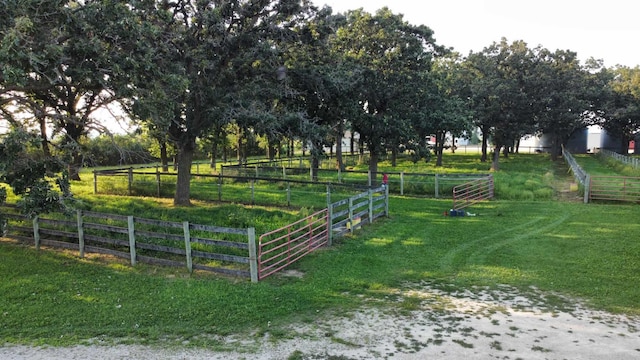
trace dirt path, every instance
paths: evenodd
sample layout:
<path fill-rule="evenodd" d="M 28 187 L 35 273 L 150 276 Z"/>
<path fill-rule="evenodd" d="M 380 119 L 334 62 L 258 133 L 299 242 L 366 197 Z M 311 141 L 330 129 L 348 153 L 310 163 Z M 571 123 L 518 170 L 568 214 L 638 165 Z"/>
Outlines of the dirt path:
<path fill-rule="evenodd" d="M 547 295 L 533 290 L 525 296 L 506 286 L 497 291 L 483 290 L 452 294 L 433 289 L 425 285 L 397 294 L 399 301 L 408 301 L 407 306 L 384 307 L 376 304 L 344 317 L 322 317 L 313 323 L 296 324 L 277 329 L 278 339 L 274 340 L 269 333 L 259 337 L 255 335 L 233 336 L 222 339 L 230 350 L 222 352 L 185 346 L 163 348 L 132 345 L 103 346 L 97 345 L 60 348 L 13 346 L 0 347 L 0 358 L 5 359 L 157 359 L 303 359 L 431 359 L 608 359 L 628 360 L 640 358 L 640 319 L 589 310 L 579 305 L 561 312 L 547 309 Z M 399 311 L 404 307 L 413 311 Z"/>

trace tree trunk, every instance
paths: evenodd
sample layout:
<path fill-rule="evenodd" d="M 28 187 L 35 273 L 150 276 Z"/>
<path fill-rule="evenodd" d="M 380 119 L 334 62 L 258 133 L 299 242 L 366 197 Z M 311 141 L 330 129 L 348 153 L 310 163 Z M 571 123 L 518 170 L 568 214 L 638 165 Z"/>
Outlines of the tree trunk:
<path fill-rule="evenodd" d="M 491 170 L 492 171 L 499 171 L 499 163 L 500 153 L 502 146 L 503 145 L 497 144 L 496 144 L 494 148 L 492 161 Z"/>
<path fill-rule="evenodd" d="M 186 144 L 178 149 L 178 170 L 176 188 L 174 199 L 174 206 L 190 206 L 190 191 L 191 169 L 194 152 L 195 144 Z"/>
<path fill-rule="evenodd" d="M 444 144 L 446 133 L 437 130 L 435 138 L 436 142 L 435 146 L 436 158 L 436 167 L 439 167 L 443 165 L 443 160 Z"/>
<path fill-rule="evenodd" d="M 243 152 L 242 137 L 243 139 L 242 131 L 239 129 L 238 128 L 237 135 L 237 141 L 236 145 L 237 149 L 237 156 L 238 164 L 242 164 L 243 162 Z"/>
<path fill-rule="evenodd" d="M 353 131 L 351 131 L 350 135 L 350 154 L 353 155 L 355 154 L 355 142 L 354 135 Z"/>
<path fill-rule="evenodd" d="M 336 166 L 340 171 L 344 171 L 345 169 L 343 158 L 342 145 L 342 140 L 344 136 L 343 124 L 341 122 L 337 130 L 336 139 L 335 144 L 336 142 Z"/>
<path fill-rule="evenodd" d="M 210 157 L 210 168 L 212 169 L 216 169 L 217 164 L 218 148 L 218 142 L 217 138 L 212 141 Z"/>
<path fill-rule="evenodd" d="M 44 116 L 40 116 L 39 115 L 38 120 L 40 127 L 40 134 L 42 141 L 41 141 L 43 153 L 44 157 L 49 158 L 51 155 L 46 129 L 46 120 Z"/>
<path fill-rule="evenodd" d="M 312 181 L 318 182 L 319 157 L 315 155 L 314 156 L 312 152 L 311 169 L 311 173 Z"/>
<path fill-rule="evenodd" d="M 486 162 L 488 158 L 487 151 L 488 153 L 488 136 L 487 132 L 483 128 L 482 133 L 482 141 L 481 152 L 482 150 L 481 158 L 481 162 Z"/>
<path fill-rule="evenodd" d="M 82 165 L 82 156 L 80 152 L 76 150 L 73 150 L 72 154 L 71 161 L 68 165 L 69 179 L 73 181 L 80 181 L 81 179 L 79 175 L 79 172 Z"/>
<path fill-rule="evenodd" d="M 168 160 L 167 145 L 165 141 L 163 141 L 157 140 L 159 141 L 160 153 L 161 163 L 163 172 L 168 172 L 169 170 Z"/>

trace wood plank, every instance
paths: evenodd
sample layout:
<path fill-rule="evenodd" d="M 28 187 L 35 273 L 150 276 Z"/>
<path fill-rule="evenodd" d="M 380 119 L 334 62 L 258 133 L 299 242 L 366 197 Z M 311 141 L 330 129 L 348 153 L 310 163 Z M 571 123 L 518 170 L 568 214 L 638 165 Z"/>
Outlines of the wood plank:
<path fill-rule="evenodd" d="M 225 261 L 239 263 L 249 263 L 249 257 L 244 257 L 232 255 L 221 254 L 211 253 L 194 250 L 192 250 L 192 256 L 202 258 L 214 260 Z"/>
<path fill-rule="evenodd" d="M 115 220 L 126 222 L 127 220 L 127 216 L 122 215 L 110 214 L 102 213 L 87 211 L 83 211 L 83 217 L 87 217 L 104 219 Z"/>
<path fill-rule="evenodd" d="M 243 235 L 248 235 L 248 230 L 244 228 L 231 228 L 223 227 L 208 225 L 193 224 L 189 224 L 189 228 L 192 230 L 198 230 L 219 233 L 223 233 Z"/>
<path fill-rule="evenodd" d="M 128 234 L 128 228 L 124 227 L 100 224 L 84 222 L 85 231 L 87 229 L 101 230 L 110 232 L 115 233 L 124 234 Z"/>
<path fill-rule="evenodd" d="M 152 244 L 146 243 L 136 242 L 136 248 L 157 251 L 180 255 L 186 255 L 186 253 L 184 249 L 182 249 L 161 245 Z"/>
<path fill-rule="evenodd" d="M 90 235 L 85 234 L 85 240 L 86 242 L 90 241 L 104 244 L 108 244 L 116 246 L 129 247 L 129 243 L 128 240 L 119 240 L 100 236 Z"/>
<path fill-rule="evenodd" d="M 192 243 L 198 243 L 206 245 L 227 247 L 243 249 L 248 249 L 249 247 L 247 243 L 241 242 L 236 242 L 223 240 L 219 240 L 209 239 L 197 237 L 192 237 L 191 239 Z"/>
<path fill-rule="evenodd" d="M 182 229 L 182 223 L 176 222 L 167 221 L 150 219 L 140 218 L 135 217 L 133 222 L 137 223 L 149 225 L 153 225 L 162 227 L 177 228 Z"/>
<path fill-rule="evenodd" d="M 174 241 L 180 242 L 184 241 L 184 236 L 182 235 L 163 233 L 147 231 L 139 230 L 136 229 L 135 232 L 136 237 L 139 236 L 155 239 L 169 240 Z"/>
<path fill-rule="evenodd" d="M 240 277 L 244 277 L 249 278 L 250 276 L 250 272 L 248 271 L 231 269 L 215 267 L 208 266 L 200 264 L 193 264 L 193 268 L 198 270 L 202 270 L 219 273 L 221 274 L 235 276 Z"/>

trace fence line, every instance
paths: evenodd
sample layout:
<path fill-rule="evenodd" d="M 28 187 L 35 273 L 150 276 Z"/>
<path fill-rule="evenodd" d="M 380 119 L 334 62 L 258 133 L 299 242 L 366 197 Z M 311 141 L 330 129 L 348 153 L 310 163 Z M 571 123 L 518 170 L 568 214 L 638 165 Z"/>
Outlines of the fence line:
<path fill-rule="evenodd" d="M 75 219 L 38 216 L 33 219 L 17 213 L 15 208 L 6 207 L 8 222 L 5 230 L 8 237 L 28 242 L 33 242 L 37 250 L 42 245 L 74 250 L 78 250 L 80 257 L 84 257 L 87 252 L 106 254 L 129 259 L 133 267 L 138 262 L 169 266 L 186 266 L 190 272 L 195 269 L 248 278 L 257 282 L 257 269 L 255 247 L 255 228 L 229 228 L 180 222 L 173 222 L 86 211 L 77 211 Z"/>
<path fill-rule="evenodd" d="M 584 186 L 587 186 L 588 182 L 588 175 L 576 161 L 572 154 L 562 146 L 562 153 L 565 160 L 568 164 L 575 178 L 578 182 Z"/>
<path fill-rule="evenodd" d="M 129 259 L 133 267 L 138 262 L 167 266 L 186 266 L 190 272 L 195 269 L 248 278 L 255 282 L 284 268 L 309 253 L 325 245 L 331 245 L 334 237 L 359 228 L 381 216 L 388 216 L 388 187 L 367 190 L 348 199 L 332 203 L 327 193 L 327 208 L 285 227 L 262 235 L 258 245 L 254 228 L 233 228 L 149 219 L 87 211 L 77 211 L 75 218 L 52 215 L 36 217 L 32 219 L 18 213 L 15 206 L 3 205 L 3 214 L 8 223 L 2 225 L 2 235 L 32 244 L 39 250 L 42 245 L 79 251 L 79 257 L 84 257 L 86 253 L 101 253 Z"/>
<path fill-rule="evenodd" d="M 361 190 L 375 186 L 376 180 L 380 173 L 374 174 L 368 171 L 345 171 L 320 169 L 318 181 L 309 180 L 309 168 L 283 168 L 253 165 L 252 167 L 236 166 L 225 166 L 219 175 L 206 174 L 192 175 L 192 187 L 210 186 L 212 190 L 203 192 L 208 198 L 204 200 L 215 200 L 222 201 L 227 198 L 226 193 L 232 194 L 233 200 L 253 204 L 257 203 L 256 184 L 261 183 L 275 184 L 284 189 L 280 202 L 291 206 L 291 193 L 301 186 L 323 186 L 335 189 L 339 188 L 345 191 Z M 177 173 L 169 173 L 136 171 L 132 168 L 94 171 L 94 193 L 107 192 L 118 192 L 130 195 L 139 194 L 150 196 L 169 196 L 175 188 Z M 389 184 L 394 192 L 403 195 L 413 194 L 420 195 L 431 195 L 436 198 L 451 197 L 454 186 L 476 179 L 483 178 L 488 174 L 447 174 L 425 173 L 408 173 L 404 172 L 389 172 Z M 236 199 L 239 193 L 235 187 L 229 193 L 223 190 L 231 184 L 237 185 L 244 182 L 248 184 L 250 192 L 241 199 Z M 114 177 L 124 179 L 118 182 L 106 182 L 105 186 L 99 179 L 106 177 Z M 270 205 L 275 203 L 271 193 L 268 199 Z"/>
<path fill-rule="evenodd" d="M 620 162 L 627 164 L 636 169 L 640 168 L 640 158 L 638 157 L 633 157 L 620 154 L 617 153 L 610 150 L 604 149 L 600 149 L 599 153 L 603 155 L 614 159 Z"/>

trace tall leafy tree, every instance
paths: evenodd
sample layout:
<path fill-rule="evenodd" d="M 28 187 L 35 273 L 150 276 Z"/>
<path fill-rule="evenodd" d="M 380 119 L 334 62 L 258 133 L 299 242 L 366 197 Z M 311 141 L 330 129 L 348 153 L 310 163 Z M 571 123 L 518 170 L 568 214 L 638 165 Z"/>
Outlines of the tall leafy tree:
<path fill-rule="evenodd" d="M 390 146 L 396 145 L 408 123 L 407 119 L 402 116 L 402 109 L 406 102 L 402 101 L 407 89 L 403 87 L 415 74 L 430 70 L 432 58 L 442 49 L 436 45 L 433 35 L 433 31 L 426 26 L 415 26 L 404 21 L 402 15 L 393 14 L 387 7 L 377 11 L 375 15 L 369 14 L 361 9 L 348 12 L 346 24 L 337 30 L 335 48 L 363 69 L 363 80 L 358 96 L 360 113 L 351 119 L 352 127 L 360 136 L 360 140 L 367 145 L 370 155 L 369 169 L 373 174 L 377 174 L 377 165 L 380 155 Z"/>
<path fill-rule="evenodd" d="M 640 131 L 640 67 L 631 68 L 622 66 L 609 70 L 612 77 L 608 86 L 610 95 L 609 100 L 605 103 L 602 119 L 600 123 L 607 132 L 621 140 L 621 147 L 617 151 L 622 154 L 628 154 L 629 143 Z"/>
<path fill-rule="evenodd" d="M 575 52 L 558 50 L 553 53 L 545 49 L 541 49 L 536 55 L 536 59 L 529 82 L 531 83 L 528 90 L 530 98 L 534 99 L 531 105 L 534 110 L 537 122 L 538 133 L 549 138 L 551 142 L 551 158 L 556 159 L 561 153 L 561 145 L 566 145 L 572 135 L 577 131 L 586 127 L 592 118 L 593 106 L 592 97 L 595 77 L 580 65 Z"/>
<path fill-rule="evenodd" d="M 486 161 L 487 139 L 491 136 L 493 147 L 492 170 L 499 170 L 499 158 L 501 150 L 505 147 L 505 152 L 511 146 L 523 135 L 534 131 L 535 120 L 530 99 L 527 92 L 533 59 L 533 53 L 523 41 L 516 41 L 510 44 L 503 38 L 500 43 L 495 43 L 478 53 L 471 53 L 467 59 L 467 65 L 475 75 L 471 88 L 473 109 L 476 117 L 476 124 L 482 132 L 483 138 L 483 150 L 482 159 Z"/>
<path fill-rule="evenodd" d="M 433 85 L 432 89 L 427 95 L 430 100 L 423 117 L 427 127 L 436 138 L 435 150 L 436 160 L 436 166 L 442 166 L 442 160 L 445 143 L 448 135 L 454 137 L 460 137 L 471 132 L 472 126 L 472 113 L 465 95 L 465 87 L 463 79 L 463 72 L 460 64 L 455 57 L 444 57 L 436 61 L 430 75 Z M 450 146 L 456 146 L 453 142 Z"/>
<path fill-rule="evenodd" d="M 131 54 L 137 50 L 138 37 L 137 24 L 130 15 L 131 6 L 124 2 L 100 1 L 85 1 L 81 2 L 32 0 L 28 1 L 6 1 L 1 4 L 3 16 L 0 50 L 0 61 L 3 65 L 0 77 L 3 97 L 23 106 L 40 124 L 42 129 L 48 126 L 63 136 L 63 144 L 71 155 L 69 173 L 70 179 L 79 179 L 78 170 L 82 164 L 82 156 L 78 144 L 91 128 L 105 132 L 105 128 L 92 116 L 96 110 L 116 100 L 114 91 L 115 83 L 134 71 Z"/>
<path fill-rule="evenodd" d="M 173 202 L 177 205 L 190 205 L 190 188 L 191 166 L 197 138 L 206 135 L 219 124 L 235 121 L 241 129 L 247 130 L 254 119 L 252 114 L 254 109 L 260 111 L 266 103 L 260 91 L 268 89 L 266 76 L 274 77 L 280 64 L 272 60 L 277 49 L 274 45 L 278 40 L 289 36 L 292 27 L 304 19 L 307 2 L 298 0 L 256 1 L 239 0 L 217 1 L 200 1 L 178 0 L 173 2 L 163 1 L 154 3 L 142 17 L 141 21 L 145 22 L 152 30 L 145 34 L 147 43 L 156 44 L 144 59 L 158 59 L 163 66 L 150 70 L 151 77 L 142 76 L 136 81 L 132 99 L 143 109 L 151 109 L 157 97 L 163 99 L 163 111 L 147 118 L 160 129 L 166 132 L 177 149 L 178 169 L 177 186 Z"/>

